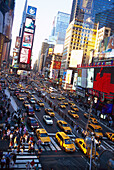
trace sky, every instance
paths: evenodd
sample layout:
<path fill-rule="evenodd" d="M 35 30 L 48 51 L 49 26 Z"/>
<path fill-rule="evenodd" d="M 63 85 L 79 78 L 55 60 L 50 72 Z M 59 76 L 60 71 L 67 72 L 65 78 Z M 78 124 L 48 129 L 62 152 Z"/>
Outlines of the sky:
<path fill-rule="evenodd" d="M 28 0 L 28 5 L 32 6 L 37 8 L 36 23 L 35 21 L 36 27 L 34 41 L 32 52 L 32 66 L 38 58 L 39 51 L 41 50 L 41 46 L 44 39 L 48 39 L 48 38 L 51 33 L 54 17 L 57 13 L 59 11 L 64 12 L 69 14 L 71 13 L 72 1 L 73 0 Z M 25 0 L 16 0 L 15 4 L 14 17 L 12 32 L 12 36 L 11 53 L 9 54 L 13 55 L 12 52 L 13 52 L 13 48 L 15 48 L 15 44 L 16 36 L 20 35 L 19 34 L 19 30 L 22 18 L 23 9 L 24 9 Z"/>

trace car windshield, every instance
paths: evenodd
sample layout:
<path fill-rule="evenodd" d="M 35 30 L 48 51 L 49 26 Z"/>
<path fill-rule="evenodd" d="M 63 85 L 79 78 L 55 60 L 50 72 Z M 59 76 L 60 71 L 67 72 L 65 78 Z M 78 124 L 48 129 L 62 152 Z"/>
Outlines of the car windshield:
<path fill-rule="evenodd" d="M 53 112 L 53 110 L 49 109 L 48 110 L 49 112 Z"/>
<path fill-rule="evenodd" d="M 68 127 L 68 124 L 62 124 L 63 127 Z"/>
<path fill-rule="evenodd" d="M 51 118 L 50 117 L 46 117 L 47 120 L 51 120 Z"/>
<path fill-rule="evenodd" d="M 102 130 L 99 129 L 95 129 L 95 132 L 102 133 Z"/>
<path fill-rule="evenodd" d="M 31 120 L 31 123 L 37 123 L 37 121 L 35 120 Z"/>
<path fill-rule="evenodd" d="M 42 133 L 41 132 L 40 137 L 48 137 L 47 133 Z"/>
<path fill-rule="evenodd" d="M 75 112 L 71 112 L 73 114 L 77 114 Z"/>
<path fill-rule="evenodd" d="M 65 139 L 65 144 L 72 144 L 72 143 L 71 139 Z"/>
<path fill-rule="evenodd" d="M 33 109 L 29 109 L 29 112 L 33 112 Z"/>

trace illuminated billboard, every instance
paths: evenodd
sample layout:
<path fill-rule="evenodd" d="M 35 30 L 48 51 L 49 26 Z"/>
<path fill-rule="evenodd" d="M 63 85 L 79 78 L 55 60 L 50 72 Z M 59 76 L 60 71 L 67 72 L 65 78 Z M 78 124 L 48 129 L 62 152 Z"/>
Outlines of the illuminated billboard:
<path fill-rule="evenodd" d="M 79 86 L 81 86 L 82 72 L 82 69 L 78 69 L 78 73 L 77 84 Z"/>
<path fill-rule="evenodd" d="M 113 77 L 114 73 L 114 67 L 103 67 L 105 68 L 101 67 L 103 68 L 95 68 L 94 77 L 93 85 L 93 89 L 98 91 L 113 95 L 114 95 L 114 75 Z"/>
<path fill-rule="evenodd" d="M 81 83 L 81 87 L 86 88 L 87 80 L 87 69 L 82 69 L 82 76 Z"/>
<path fill-rule="evenodd" d="M 21 37 L 18 37 L 17 35 L 16 39 L 15 48 L 19 48 L 18 49 L 20 48 Z"/>
<path fill-rule="evenodd" d="M 24 32 L 23 40 L 22 47 L 24 47 L 31 48 L 32 46 L 33 34 L 28 33 Z"/>
<path fill-rule="evenodd" d="M 53 69 L 60 69 L 61 67 L 61 62 L 59 61 L 54 61 L 53 65 Z"/>
<path fill-rule="evenodd" d="M 67 72 L 65 70 L 63 73 L 62 82 L 64 83 L 66 80 L 66 76 Z"/>
<path fill-rule="evenodd" d="M 78 65 L 82 63 L 83 54 L 83 50 L 72 50 L 71 53 L 71 55 L 69 67 L 72 68 L 77 68 L 77 64 Z"/>
<path fill-rule="evenodd" d="M 66 79 L 66 83 L 70 84 L 71 83 L 72 71 L 74 70 L 67 70 Z"/>
<path fill-rule="evenodd" d="M 27 13 L 28 14 L 34 18 L 36 17 L 37 8 L 30 6 L 28 6 Z"/>
<path fill-rule="evenodd" d="M 30 64 L 31 52 L 31 50 L 26 48 L 22 48 L 21 50 L 20 57 L 20 63 Z"/>
<path fill-rule="evenodd" d="M 94 68 L 88 68 L 87 71 L 87 88 L 93 88 L 93 84 L 94 76 Z"/>
<path fill-rule="evenodd" d="M 35 25 L 35 20 L 31 18 L 26 18 L 25 27 L 25 32 L 34 33 Z"/>
<path fill-rule="evenodd" d="M 77 78 L 78 74 L 76 73 L 74 73 L 74 76 L 73 85 L 72 89 L 75 90 L 76 90 L 77 80 Z"/>

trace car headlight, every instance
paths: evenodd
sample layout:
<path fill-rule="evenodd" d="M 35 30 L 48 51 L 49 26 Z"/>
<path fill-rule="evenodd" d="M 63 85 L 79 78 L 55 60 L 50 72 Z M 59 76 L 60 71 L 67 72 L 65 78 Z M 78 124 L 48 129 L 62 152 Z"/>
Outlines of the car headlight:
<path fill-rule="evenodd" d="M 31 128 L 34 128 L 34 126 L 31 126 Z"/>

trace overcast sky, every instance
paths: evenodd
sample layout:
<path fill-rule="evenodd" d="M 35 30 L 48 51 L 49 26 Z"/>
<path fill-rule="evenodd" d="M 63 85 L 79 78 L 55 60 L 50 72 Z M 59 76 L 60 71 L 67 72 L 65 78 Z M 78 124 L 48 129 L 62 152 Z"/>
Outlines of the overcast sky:
<path fill-rule="evenodd" d="M 58 11 L 64 12 L 69 14 L 71 13 L 72 1 L 73 0 L 28 0 L 28 5 L 32 6 L 37 8 L 36 25 L 35 35 L 34 39 L 34 43 L 32 52 L 33 54 L 32 59 L 33 63 L 35 62 L 38 57 L 39 52 L 41 48 L 41 45 L 44 40 L 44 39 L 48 38 L 51 33 L 53 21 Z M 22 18 L 23 9 L 24 9 L 25 0 L 16 0 L 14 15 L 14 19 L 12 31 L 12 38 L 11 53 L 12 56 L 13 47 L 14 49 L 15 45 L 16 36 L 20 35 L 19 34 L 19 30 Z"/>

